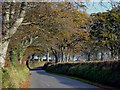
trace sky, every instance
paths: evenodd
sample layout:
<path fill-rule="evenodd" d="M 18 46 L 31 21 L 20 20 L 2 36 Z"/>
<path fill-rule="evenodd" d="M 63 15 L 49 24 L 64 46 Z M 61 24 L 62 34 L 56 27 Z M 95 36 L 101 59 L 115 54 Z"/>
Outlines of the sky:
<path fill-rule="evenodd" d="M 111 4 L 107 2 L 103 2 L 101 6 L 101 3 L 97 2 L 89 2 L 91 3 L 86 3 L 84 4 L 88 7 L 87 8 L 86 12 L 90 14 L 92 13 L 103 12 L 108 11 L 106 10 L 111 10 L 112 8 Z"/>

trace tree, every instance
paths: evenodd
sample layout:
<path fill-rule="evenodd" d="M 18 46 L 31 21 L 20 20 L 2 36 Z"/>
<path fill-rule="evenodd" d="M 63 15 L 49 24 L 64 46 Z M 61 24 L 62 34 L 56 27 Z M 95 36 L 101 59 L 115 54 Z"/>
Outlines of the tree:
<path fill-rule="evenodd" d="M 67 56 L 69 56 L 69 54 L 68 52 L 70 51 L 68 45 L 66 44 L 73 44 L 74 42 L 78 43 L 82 38 L 81 37 L 84 32 L 82 28 L 79 26 L 87 25 L 88 23 L 88 17 L 89 17 L 85 12 L 81 12 L 76 9 L 72 4 L 68 3 L 50 3 L 50 6 L 49 3 L 39 3 L 41 4 L 37 6 L 30 10 L 28 13 L 34 13 L 33 15 L 31 14 L 27 14 L 26 19 L 24 19 L 28 21 L 29 22 L 33 21 L 31 22 L 37 21 L 38 25 L 39 25 L 40 31 L 43 31 L 43 33 L 39 38 L 43 37 L 45 39 L 40 39 L 36 40 L 35 45 L 37 45 L 41 46 L 45 49 L 46 47 L 46 53 L 48 48 L 50 49 L 51 47 L 55 49 L 58 55 L 55 55 L 60 57 L 61 57 L 64 62 L 63 57 L 64 56 L 67 60 Z M 81 33 L 80 35 L 75 34 L 78 32 L 82 32 Z M 74 36 L 73 38 L 74 34 L 78 35 L 75 38 Z M 31 17 L 32 17 L 32 19 L 28 19 Z M 45 36 L 43 36 L 44 32 L 45 34 Z M 79 40 L 76 38 L 79 37 Z M 71 8 L 68 8 L 69 7 Z M 38 12 L 39 11 L 41 12 Z M 29 16 L 30 15 L 32 16 Z"/>
<path fill-rule="evenodd" d="M 101 52 L 106 51 L 111 52 L 111 58 L 112 56 L 111 60 L 112 59 L 116 58 L 116 55 L 119 56 L 119 43 L 118 45 L 119 40 L 119 36 L 118 34 L 120 33 L 119 30 L 119 25 L 120 21 L 119 18 L 120 20 L 119 16 L 120 17 L 119 13 L 120 7 L 119 6 L 115 7 L 111 10 L 107 12 L 100 13 L 94 14 L 91 15 L 93 19 L 93 22 L 91 22 L 91 29 L 90 33 L 93 38 L 97 41 L 98 41 L 98 43 L 99 47 L 103 48 L 101 50 Z"/>
<path fill-rule="evenodd" d="M 18 3 L 14 2 L 4 2 L 3 5 L 3 16 L 2 14 L 3 18 L 3 23 L 2 38 L 2 42 L 0 42 L 0 67 L 4 67 L 6 55 L 8 47 L 10 40 L 10 38 L 14 35 L 17 30 L 17 28 L 21 25 L 25 15 L 27 3 L 25 2 Z"/>
<path fill-rule="evenodd" d="M 19 30 L 18 34 L 16 32 L 14 36 L 15 37 L 17 37 L 19 35 L 23 36 L 22 37 L 18 39 L 18 43 L 19 43 L 17 47 L 19 53 L 19 50 L 23 51 L 23 52 L 27 49 L 26 45 L 24 45 L 28 43 L 27 47 L 28 46 L 33 46 L 31 45 L 40 46 L 47 53 L 48 50 L 46 49 L 51 49 L 49 48 L 53 47 L 55 51 L 56 50 L 59 58 L 60 60 L 60 56 L 63 60 L 63 56 L 66 61 L 68 61 L 69 54 L 70 48 L 69 49 L 69 44 L 73 44 L 75 41 L 76 45 L 80 40 L 77 39 L 77 37 L 78 35 L 79 38 L 82 36 L 80 36 L 75 33 L 80 31 L 79 29 L 82 27 L 79 27 L 85 25 L 89 22 L 87 22 L 88 16 L 85 12 L 80 12 L 75 8 L 73 4 L 69 3 L 38 3 L 33 7 L 28 9 L 27 13 L 26 11 L 26 17 L 25 15 L 23 23 L 20 25 L 25 25 L 28 27 L 20 26 L 23 28 L 19 28 L 22 30 Z M 31 42 L 28 41 L 33 41 L 32 38 L 34 35 L 35 37 L 34 33 L 29 32 L 31 31 L 29 30 L 35 29 L 32 31 L 38 31 L 38 37 L 32 44 L 28 44 Z M 31 24 L 32 21 L 33 26 L 38 25 L 39 30 L 34 30 L 36 29 L 31 27 L 31 29 L 29 28 Z M 31 33 L 29 36 L 25 36 L 29 34 L 27 33 Z M 75 35 L 74 34 L 76 34 L 77 35 L 76 37 L 72 37 Z M 23 31 L 21 35 L 19 32 Z M 26 48 L 23 49 L 23 47 L 26 47 Z M 33 13 L 35 14 L 30 14 Z M 21 49 L 19 48 L 22 47 Z M 44 37 L 43 35 L 44 33 Z M 63 43 L 63 47 L 62 45 Z M 38 12 L 39 11 L 41 12 Z M 63 55 L 60 55 L 61 54 Z"/>

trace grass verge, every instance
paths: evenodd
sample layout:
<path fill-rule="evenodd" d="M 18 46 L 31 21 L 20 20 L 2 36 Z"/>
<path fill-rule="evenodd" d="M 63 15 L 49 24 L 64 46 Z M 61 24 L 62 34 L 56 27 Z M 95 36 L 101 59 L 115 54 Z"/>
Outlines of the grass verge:
<path fill-rule="evenodd" d="M 45 61 L 41 61 L 41 62 L 36 61 L 32 64 L 31 62 L 30 64 L 30 68 L 32 68 L 32 69 L 36 67 L 43 66 L 45 65 L 43 64 L 47 63 Z"/>
<path fill-rule="evenodd" d="M 26 66 L 23 66 L 20 65 L 16 66 L 12 66 L 4 68 L 2 68 L 2 88 L 21 88 L 21 87 L 26 80 L 29 76 L 29 72 Z"/>

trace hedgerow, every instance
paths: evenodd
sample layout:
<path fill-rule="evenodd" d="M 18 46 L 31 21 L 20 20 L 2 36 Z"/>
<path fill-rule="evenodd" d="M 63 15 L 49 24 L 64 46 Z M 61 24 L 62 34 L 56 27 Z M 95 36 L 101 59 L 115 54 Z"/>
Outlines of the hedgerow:
<path fill-rule="evenodd" d="M 56 73 L 68 75 L 80 78 L 86 79 L 91 81 L 96 82 L 107 85 L 115 87 L 118 87 L 119 89 L 120 85 L 120 60 L 115 60 L 117 61 L 100 61 L 86 62 L 76 63 L 72 63 L 52 64 L 47 66 L 46 71 Z"/>

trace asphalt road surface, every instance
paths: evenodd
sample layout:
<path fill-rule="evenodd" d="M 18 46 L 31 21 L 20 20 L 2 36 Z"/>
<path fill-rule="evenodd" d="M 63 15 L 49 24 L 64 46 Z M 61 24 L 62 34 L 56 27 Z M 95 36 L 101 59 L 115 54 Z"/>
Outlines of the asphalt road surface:
<path fill-rule="evenodd" d="M 95 86 L 85 83 L 75 80 L 61 76 L 50 74 L 42 70 L 39 70 L 35 71 L 31 71 L 31 73 L 30 77 L 31 75 L 30 80 L 31 78 L 30 83 L 30 88 L 88 88 L 101 90 L 101 89 Z"/>

